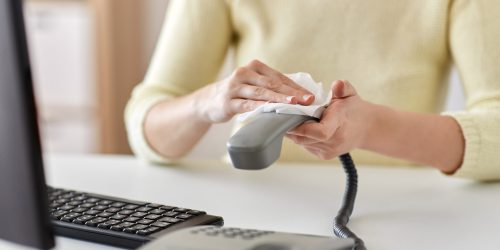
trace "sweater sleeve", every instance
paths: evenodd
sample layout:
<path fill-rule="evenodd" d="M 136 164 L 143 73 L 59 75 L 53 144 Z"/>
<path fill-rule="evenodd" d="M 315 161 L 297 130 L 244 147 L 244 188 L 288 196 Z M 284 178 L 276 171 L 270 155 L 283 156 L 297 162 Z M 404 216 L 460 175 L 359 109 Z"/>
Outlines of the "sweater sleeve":
<path fill-rule="evenodd" d="M 146 140 L 144 134 L 144 121 L 149 110 L 156 104 L 161 101 L 179 96 L 185 95 L 203 86 L 216 80 L 217 75 L 223 63 L 226 53 L 231 41 L 232 31 L 229 10 L 225 0 L 173 0 L 170 4 L 162 30 L 150 65 L 144 80 L 134 89 L 125 109 L 125 122 L 130 145 L 133 151 L 138 157 L 150 162 L 167 163 L 169 159 L 166 159 L 152 149 Z"/>
<path fill-rule="evenodd" d="M 482 0 L 454 0 L 450 10 L 450 27 L 449 40 L 451 52 L 463 83 L 466 99 L 466 111 L 446 113 L 456 119 L 461 127 L 465 140 L 465 152 L 462 165 L 454 175 L 466 178 L 480 180 L 500 180 L 500 19 L 498 15 L 500 8 L 500 1 Z"/>

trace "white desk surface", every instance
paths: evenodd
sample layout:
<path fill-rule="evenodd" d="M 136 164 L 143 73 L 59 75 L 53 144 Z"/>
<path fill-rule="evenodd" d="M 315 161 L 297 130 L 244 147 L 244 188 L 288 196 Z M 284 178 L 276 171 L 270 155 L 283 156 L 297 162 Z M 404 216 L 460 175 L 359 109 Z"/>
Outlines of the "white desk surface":
<path fill-rule="evenodd" d="M 224 216 L 226 226 L 230 226 L 322 235 L 331 235 L 332 220 L 338 209 L 344 190 L 344 173 L 340 167 L 296 164 L 277 165 L 262 171 L 251 172 L 232 169 L 229 165 L 216 162 L 192 162 L 173 167 L 147 165 L 129 156 L 52 155 L 46 158 L 45 170 L 48 183 L 52 186 L 98 193 L 139 200 L 204 210 L 211 214 Z M 359 182 L 358 198 L 349 224 L 351 229 L 363 239 L 369 249 L 491 249 L 500 247 L 500 198 L 500 183 L 478 183 L 444 176 L 434 170 L 425 168 L 406 168 L 358 166 Z M 56 237 L 57 249 L 118 249 L 110 247 L 62 237 Z"/>

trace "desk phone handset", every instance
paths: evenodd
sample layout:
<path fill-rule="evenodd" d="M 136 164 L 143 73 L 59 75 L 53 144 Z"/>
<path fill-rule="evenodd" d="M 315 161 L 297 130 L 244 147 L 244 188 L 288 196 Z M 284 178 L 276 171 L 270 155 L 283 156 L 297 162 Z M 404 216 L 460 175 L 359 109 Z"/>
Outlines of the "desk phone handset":
<path fill-rule="evenodd" d="M 357 189 L 357 173 L 349 154 L 339 156 L 347 175 L 346 190 L 341 208 L 334 220 L 333 231 L 339 238 L 320 236 L 287 233 L 248 229 L 205 226 L 184 229 L 169 234 L 148 244 L 143 250 L 169 249 L 174 250 L 206 250 L 210 249 L 225 250 L 329 250 L 352 249 L 365 249 L 363 241 L 348 229 L 346 225 L 352 212 Z M 235 133 L 229 140 L 227 144 L 228 151 L 234 166 L 239 169 L 256 170 L 267 168 L 279 158 L 284 135 L 289 130 L 309 120 L 314 120 L 315 118 L 307 116 L 270 113 L 262 113 Z"/>

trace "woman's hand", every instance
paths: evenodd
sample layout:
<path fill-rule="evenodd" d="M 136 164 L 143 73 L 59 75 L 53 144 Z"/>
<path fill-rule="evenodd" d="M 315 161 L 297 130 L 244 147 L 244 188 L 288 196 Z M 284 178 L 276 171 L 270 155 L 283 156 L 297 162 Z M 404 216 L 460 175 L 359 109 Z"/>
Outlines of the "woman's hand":
<path fill-rule="evenodd" d="M 372 121 L 370 109 L 370 104 L 364 101 L 359 97 L 351 84 L 347 81 L 336 80 L 332 87 L 333 96 L 331 103 L 324 112 L 319 122 L 307 122 L 288 132 L 287 137 L 313 154 L 324 160 L 328 160 L 348 152 L 357 147 L 361 147 L 365 140 L 371 127 Z"/>
<path fill-rule="evenodd" d="M 229 121 L 234 115 L 250 111 L 267 102 L 285 103 L 306 105 L 310 105 L 314 100 L 314 96 L 308 91 L 298 85 L 281 73 L 271 68 L 260 61 L 254 60 L 247 65 L 236 69 L 231 76 L 221 81 L 209 85 L 201 90 L 198 96 L 195 106 L 199 112 L 200 117 L 207 122 L 214 123 Z"/>

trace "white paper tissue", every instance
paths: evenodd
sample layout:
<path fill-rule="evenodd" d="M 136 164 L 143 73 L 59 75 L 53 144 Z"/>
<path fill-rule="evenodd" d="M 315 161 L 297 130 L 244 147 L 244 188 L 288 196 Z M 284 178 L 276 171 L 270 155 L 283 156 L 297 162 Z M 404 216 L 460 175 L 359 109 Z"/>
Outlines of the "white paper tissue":
<path fill-rule="evenodd" d="M 248 120 L 260 113 L 265 112 L 274 112 L 284 114 L 306 115 L 320 118 L 324 110 L 330 103 L 332 95 L 331 91 L 331 87 L 325 90 L 321 82 L 316 83 L 309 73 L 297 72 L 299 73 L 286 74 L 290 79 L 309 91 L 315 95 L 315 101 L 311 105 L 307 106 L 296 104 L 272 103 L 267 103 L 258 107 L 255 110 L 241 114 L 238 118 L 238 121 L 243 122 Z"/>

